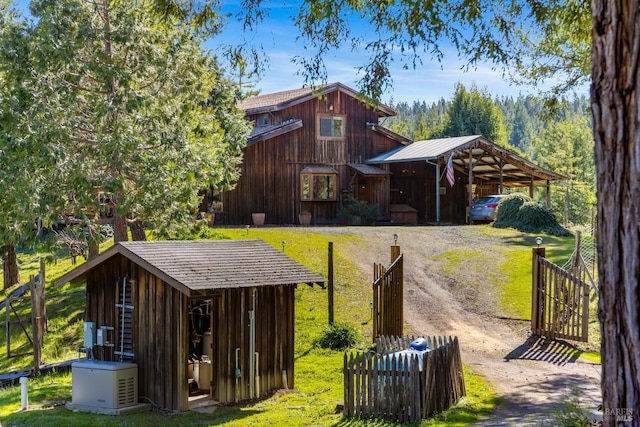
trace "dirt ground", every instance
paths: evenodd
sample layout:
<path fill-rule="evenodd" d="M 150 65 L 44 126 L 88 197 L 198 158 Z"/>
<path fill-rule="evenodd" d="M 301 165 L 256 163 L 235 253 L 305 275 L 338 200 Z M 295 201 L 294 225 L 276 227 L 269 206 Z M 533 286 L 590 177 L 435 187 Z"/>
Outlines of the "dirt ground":
<path fill-rule="evenodd" d="M 540 339 L 530 336 L 530 323 L 526 321 L 501 318 L 496 312 L 496 290 L 489 286 L 465 287 L 452 286 L 451 279 L 442 276 L 430 257 L 457 247 L 467 247 L 495 253 L 495 261 L 499 262 L 500 254 L 495 249 L 497 237 L 475 232 L 472 227 L 351 227 L 325 229 L 329 233 L 357 234 L 364 238 L 364 243 L 350 251 L 364 270 L 369 272 L 374 262 L 388 263 L 394 234 L 398 234 L 398 242 L 404 255 L 404 309 L 406 326 L 416 335 L 444 335 L 457 336 L 460 342 L 463 363 L 484 376 L 492 385 L 501 398 L 495 412 L 478 422 L 476 426 L 557 426 L 556 413 L 578 393 L 580 406 L 590 411 L 594 420 L 601 420 L 602 414 L 597 409 L 601 400 L 600 383 L 600 365 L 568 355 L 574 344 Z M 486 273 L 484 266 L 471 266 L 467 271 L 457 273 L 467 275 L 465 281 L 481 283 Z"/>

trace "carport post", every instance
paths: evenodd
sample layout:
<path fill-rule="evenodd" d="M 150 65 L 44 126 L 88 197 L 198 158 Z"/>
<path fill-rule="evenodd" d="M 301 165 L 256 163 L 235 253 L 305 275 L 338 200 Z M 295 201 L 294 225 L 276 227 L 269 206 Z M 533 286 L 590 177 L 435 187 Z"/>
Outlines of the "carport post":
<path fill-rule="evenodd" d="M 436 168 L 436 173 L 435 177 L 436 189 L 435 187 L 436 195 L 436 223 L 440 225 L 440 164 L 437 160 L 435 164 Z"/>
<path fill-rule="evenodd" d="M 473 203 L 473 170 L 474 166 L 473 157 L 473 150 L 469 150 L 469 165 L 468 163 L 469 170 L 468 177 L 469 175 L 468 190 L 468 200 L 467 221 L 469 224 L 471 223 L 470 218 L 470 210 Z"/>
<path fill-rule="evenodd" d="M 439 224 L 440 222 L 440 164 L 438 158 L 435 163 L 433 163 L 426 159 L 426 163 L 435 166 L 435 186 L 436 208 L 436 223 Z M 428 216 L 427 212 L 425 212 L 425 220 L 427 220 Z M 429 201 L 428 200 L 428 196 L 425 195 L 425 202 Z M 427 209 L 428 207 L 428 203 L 426 203 Z"/>

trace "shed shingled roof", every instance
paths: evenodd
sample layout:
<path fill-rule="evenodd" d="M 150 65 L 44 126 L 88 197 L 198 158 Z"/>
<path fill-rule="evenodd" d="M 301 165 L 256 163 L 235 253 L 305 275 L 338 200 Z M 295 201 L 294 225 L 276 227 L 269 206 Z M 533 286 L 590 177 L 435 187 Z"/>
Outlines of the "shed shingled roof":
<path fill-rule="evenodd" d="M 219 289 L 307 283 L 324 283 L 325 279 L 292 259 L 282 252 L 261 240 L 236 240 L 158 241 L 120 242 L 94 259 L 80 266 L 56 280 L 54 285 L 59 286 L 67 282 L 82 283 L 85 279 L 86 273 L 117 254 L 124 256 L 188 295 Z"/>

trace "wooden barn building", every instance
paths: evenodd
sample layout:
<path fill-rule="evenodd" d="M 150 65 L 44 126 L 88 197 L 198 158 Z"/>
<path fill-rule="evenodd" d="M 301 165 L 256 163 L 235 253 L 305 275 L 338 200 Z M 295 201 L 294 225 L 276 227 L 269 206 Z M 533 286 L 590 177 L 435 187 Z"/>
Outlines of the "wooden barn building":
<path fill-rule="evenodd" d="M 297 224 L 301 211 L 311 212 L 313 224 L 338 223 L 338 210 L 351 197 L 377 206 L 380 214 L 379 220 L 394 223 L 442 223 L 464 224 L 468 218 L 468 208 L 475 196 L 501 194 L 505 187 L 528 187 L 531 194 L 536 186 L 549 187 L 550 181 L 566 179 L 565 177 L 544 169 L 478 135 L 413 142 L 383 127 L 379 121 L 396 114 L 394 110 L 384 105 L 373 107 L 363 101 L 357 92 L 339 83 L 333 83 L 314 90 L 308 88 L 250 97 L 240 104 L 254 128 L 245 148 L 240 178 L 235 189 L 221 194 L 223 215 L 218 219 L 225 224 L 252 224 L 252 213 L 262 213 L 267 224 Z M 444 175 L 450 158 L 454 185 L 448 183 Z"/>
<path fill-rule="evenodd" d="M 313 224 L 336 223 L 339 206 L 350 196 L 378 206 L 382 216 L 389 216 L 389 171 L 365 163 L 367 159 L 408 144 L 409 140 L 378 125 L 379 118 L 395 115 L 395 111 L 383 105 L 372 107 L 363 102 L 355 91 L 339 83 L 327 85 L 316 91 L 309 88 L 287 91 L 248 98 L 240 104 L 255 127 L 245 149 L 240 178 L 235 189 L 223 194 L 224 224 L 251 224 L 253 213 L 263 213 L 268 224 L 297 224 L 299 212 L 311 212 Z"/>
<path fill-rule="evenodd" d="M 118 243 L 100 255 L 57 279 L 54 285 L 86 283 L 86 300 L 85 321 L 94 323 L 108 337 L 85 351 L 97 360 L 134 362 L 138 367 L 138 395 L 163 408 L 180 411 L 189 409 L 189 394 L 207 394 L 209 399 L 221 403 L 230 403 L 259 397 L 279 388 L 294 388 L 294 329 L 295 319 L 294 294 L 297 284 L 322 284 L 324 279 L 261 240 L 236 241 L 151 241 Z"/>

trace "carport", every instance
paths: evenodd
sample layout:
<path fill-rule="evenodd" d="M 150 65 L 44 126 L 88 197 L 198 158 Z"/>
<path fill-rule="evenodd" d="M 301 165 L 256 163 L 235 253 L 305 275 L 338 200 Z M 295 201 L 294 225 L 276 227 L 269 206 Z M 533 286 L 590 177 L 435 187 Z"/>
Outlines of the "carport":
<path fill-rule="evenodd" d="M 543 168 L 492 142 L 480 135 L 417 141 L 408 145 L 367 160 L 366 164 L 384 164 L 389 166 L 421 162 L 433 170 L 431 177 L 423 176 L 427 182 L 425 198 L 427 206 L 435 200 L 435 222 L 441 223 L 441 195 L 446 194 L 445 184 L 453 188 L 458 181 L 467 187 L 465 192 L 456 191 L 455 196 L 464 198 L 458 202 L 463 204 L 467 197 L 467 206 L 471 206 L 474 196 L 474 183 L 476 187 L 475 195 L 502 194 L 505 187 L 528 187 L 531 198 L 535 187 L 546 187 L 546 204 L 550 205 L 550 185 L 552 181 L 567 180 L 564 176 Z M 445 177 L 449 161 L 452 169 L 450 175 L 454 184 L 449 184 Z M 398 165 L 392 178 L 391 191 L 394 190 L 393 182 L 394 176 L 408 169 Z M 433 195 L 428 189 L 433 187 Z M 468 220 L 468 208 L 466 214 Z"/>

